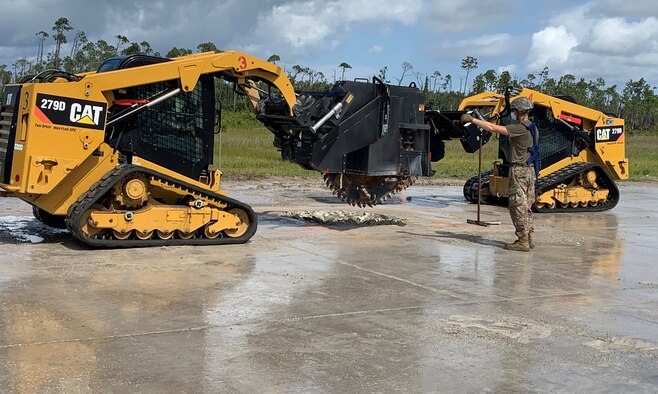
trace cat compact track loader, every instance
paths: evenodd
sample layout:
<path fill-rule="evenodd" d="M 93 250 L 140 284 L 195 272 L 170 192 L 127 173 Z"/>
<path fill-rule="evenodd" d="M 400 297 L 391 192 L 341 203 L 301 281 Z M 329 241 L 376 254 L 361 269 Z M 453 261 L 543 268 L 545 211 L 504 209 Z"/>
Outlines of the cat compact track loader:
<path fill-rule="evenodd" d="M 530 97 L 535 106 L 529 113 L 539 132 L 540 162 L 536 186 L 536 200 L 533 209 L 539 212 L 582 212 L 607 210 L 615 207 L 619 199 L 619 191 L 614 180 L 628 179 L 629 173 L 629 164 L 625 154 L 625 132 L 623 119 L 578 104 L 568 96 L 552 96 L 528 89 L 517 91 L 509 88 L 504 95 L 491 92 L 486 92 L 465 98 L 460 105 L 460 110 L 477 110 L 490 120 L 504 125 L 514 121 L 510 117 L 510 100 L 520 96 Z M 509 171 L 509 139 L 502 135 L 499 140 L 498 159 L 493 169 L 482 174 L 479 188 L 477 175 L 468 180 L 463 187 L 464 196 L 469 202 L 477 203 L 479 190 L 482 203 L 497 204 L 506 203 L 508 195 Z"/>
<path fill-rule="evenodd" d="M 221 109 L 215 99 L 215 85 L 219 79 L 234 84 L 235 91 L 248 97 L 260 121 L 273 133 L 275 146 L 281 150 L 282 156 L 308 169 L 322 171 L 329 186 L 346 202 L 360 206 L 376 204 L 410 185 L 416 177 L 432 175 L 431 162 L 443 158 L 443 141 L 459 137 L 467 150 L 474 151 L 477 141 L 457 120 L 463 111 L 440 113 L 425 110 L 424 100 L 418 88 L 393 86 L 374 78 L 372 82 L 340 81 L 328 92 L 295 92 L 282 68 L 238 51 L 200 53 L 172 59 L 138 55 L 107 59 L 96 72 L 73 74 L 51 69 L 4 88 L 0 109 L 0 195 L 19 198 L 32 205 L 35 217 L 49 226 L 66 226 L 76 239 L 95 247 L 131 247 L 135 246 L 244 243 L 256 232 L 257 216 L 249 206 L 228 197 L 220 188 L 221 171 L 213 166 Z"/>
<path fill-rule="evenodd" d="M 120 247 L 162 245 L 244 243 L 256 232 L 257 218 L 251 207 L 228 197 L 220 188 L 220 171 L 212 168 L 219 111 L 215 102 L 215 79 L 229 80 L 257 102 L 258 92 L 251 87 L 258 81 L 264 81 L 276 88 L 290 115 L 296 98 L 290 82 L 280 67 L 239 52 L 209 52 L 173 59 L 137 55 L 107 59 L 96 72 L 75 75 L 56 70 L 49 70 L 24 80 L 19 84 L 5 86 L 0 104 L 0 185 L 5 196 L 17 197 L 31 204 L 37 218 L 48 225 L 59 226 L 65 225 L 78 240 L 95 247 Z"/>

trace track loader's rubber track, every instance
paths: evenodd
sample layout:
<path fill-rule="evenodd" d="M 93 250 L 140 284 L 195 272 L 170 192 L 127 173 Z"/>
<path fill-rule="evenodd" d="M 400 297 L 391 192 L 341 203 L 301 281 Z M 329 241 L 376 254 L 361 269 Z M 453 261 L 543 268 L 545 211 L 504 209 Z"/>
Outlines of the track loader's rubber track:
<path fill-rule="evenodd" d="M 541 213 L 578 212 L 598 212 L 611 209 L 616 206 L 619 200 L 619 191 L 616 184 L 602 167 L 593 163 L 574 163 L 537 180 L 535 190 L 538 195 L 566 181 L 570 181 L 573 177 L 591 169 L 595 170 L 597 174 L 597 182 L 601 188 L 609 189 L 609 197 L 606 202 L 593 206 L 561 207 L 557 205 L 553 208 L 546 207 L 538 208 L 535 203 L 533 209 L 537 212 Z M 463 193 L 466 200 L 472 203 L 477 203 L 478 177 L 477 175 L 468 180 L 465 184 L 463 189 Z M 486 204 L 492 204 L 503 205 L 508 199 L 497 198 L 490 196 L 483 196 L 481 203 Z M 492 170 L 483 173 L 481 178 L 482 186 L 486 189 Z"/>
<path fill-rule="evenodd" d="M 33 205 L 33 216 L 42 223 L 50 227 L 61 229 L 65 229 L 66 227 L 65 220 L 65 216 L 53 215 Z"/>
<path fill-rule="evenodd" d="M 68 229 L 76 239 L 93 247 L 116 248 L 144 247 L 149 246 L 202 245 L 233 244 L 239 244 L 247 242 L 257 230 L 257 216 L 250 206 L 233 199 L 181 181 L 149 169 L 133 165 L 122 165 L 108 173 L 91 187 L 89 191 L 81 195 L 75 203 L 68 209 L 66 224 Z M 146 175 L 190 193 L 200 195 L 209 200 L 213 200 L 227 205 L 226 211 L 235 208 L 239 208 L 246 212 L 249 219 L 249 226 L 243 235 L 236 237 L 220 237 L 213 239 L 198 237 L 187 239 L 178 238 L 162 239 L 129 239 L 121 240 L 109 235 L 91 237 L 84 233 L 80 226 L 82 215 L 103 197 L 117 182 L 126 177 L 129 173 L 138 173 Z"/>
<path fill-rule="evenodd" d="M 475 175 L 468 180 L 464 185 L 463 190 L 463 194 L 465 198 L 468 202 L 477 204 L 478 194 L 478 175 Z M 488 189 L 489 176 L 493 174 L 493 170 L 489 170 L 482 173 L 481 178 L 481 183 L 483 191 Z M 493 199 L 488 195 L 483 195 L 481 199 L 481 203 L 486 204 L 490 204 L 495 202 L 490 200 L 496 200 L 498 199 Z"/>
<path fill-rule="evenodd" d="M 597 177 L 597 182 L 600 188 L 609 189 L 608 199 L 603 203 L 593 206 L 561 207 L 557 205 L 553 208 L 545 207 L 539 208 L 535 205 L 533 206 L 536 211 L 542 213 L 547 212 L 598 212 L 608 210 L 614 208 L 617 204 L 619 200 L 619 190 L 616 184 L 601 166 L 593 163 L 575 163 L 567 166 L 544 177 L 539 178 L 536 184 L 536 194 L 539 195 L 548 190 L 557 186 L 562 183 L 568 183 L 574 177 L 586 171 L 592 170 L 596 171 Z"/>

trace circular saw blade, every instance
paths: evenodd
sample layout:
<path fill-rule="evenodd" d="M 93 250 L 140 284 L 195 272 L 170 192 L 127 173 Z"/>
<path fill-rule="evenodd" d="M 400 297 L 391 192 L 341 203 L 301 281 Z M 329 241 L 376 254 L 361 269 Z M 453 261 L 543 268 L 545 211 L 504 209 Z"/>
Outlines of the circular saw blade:
<path fill-rule="evenodd" d="M 371 206 L 383 203 L 394 194 L 406 189 L 414 183 L 416 177 L 402 176 L 365 176 L 346 174 L 325 174 L 324 178 L 327 186 L 343 201 L 351 205 L 360 207 Z"/>

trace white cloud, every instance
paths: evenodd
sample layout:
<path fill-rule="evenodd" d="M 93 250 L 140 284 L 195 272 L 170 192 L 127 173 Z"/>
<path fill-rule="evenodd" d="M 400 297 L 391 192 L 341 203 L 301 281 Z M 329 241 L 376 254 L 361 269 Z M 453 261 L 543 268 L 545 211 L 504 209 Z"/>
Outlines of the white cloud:
<path fill-rule="evenodd" d="M 645 0 L 624 1 L 612 0 L 593 0 L 562 12 L 553 16 L 546 27 L 533 34 L 532 43 L 526 62 L 526 72 L 537 72 L 547 65 L 553 75 L 570 73 L 579 78 L 592 79 L 603 77 L 607 83 L 623 85 L 626 81 L 643 77 L 648 80 L 658 81 L 658 2 Z"/>
<path fill-rule="evenodd" d="M 384 21 L 395 22 L 407 25 L 414 23 L 421 17 L 424 9 L 424 5 L 422 1 L 414 0 L 334 0 L 333 2 L 327 1 L 311 1 L 311 3 L 318 4 L 321 9 L 330 4 L 334 4 L 333 8 L 336 12 L 328 13 L 333 17 L 338 17 L 343 18 L 347 23 L 372 22 L 382 22 Z"/>
<path fill-rule="evenodd" d="M 383 52 L 384 48 L 380 45 L 375 45 L 368 49 L 368 52 L 373 53 L 379 53 Z"/>
<path fill-rule="evenodd" d="M 584 46 L 589 51 L 593 53 L 604 54 L 629 55 L 640 54 L 644 52 L 656 51 L 658 40 L 658 19 L 652 17 L 636 22 L 630 22 L 620 18 L 609 18 L 598 21 L 585 38 L 587 41 Z"/>
<path fill-rule="evenodd" d="M 282 36 L 288 44 L 292 45 L 295 49 L 302 49 L 307 46 L 312 45 L 324 39 L 332 32 L 329 26 L 318 23 L 317 24 L 312 16 L 300 15 L 287 15 L 288 23 L 289 22 L 285 29 L 282 29 Z M 276 20 L 278 20 L 279 15 L 271 15 Z"/>
<path fill-rule="evenodd" d="M 515 64 L 508 64 L 510 65 L 501 66 L 497 68 L 497 73 L 499 76 L 502 72 L 507 71 L 510 75 L 514 76 L 516 73 L 518 69 L 518 66 Z"/>
<path fill-rule="evenodd" d="M 455 42 L 446 42 L 441 45 L 442 51 L 461 53 L 479 58 L 483 58 L 501 56 L 509 52 L 513 48 L 515 44 L 513 37 L 507 33 L 495 34 L 485 35 Z"/>
<path fill-rule="evenodd" d="M 655 50 L 651 51 L 646 51 L 635 56 L 631 59 L 630 64 L 634 66 L 651 69 L 655 70 L 658 66 L 658 51 Z"/>
<path fill-rule="evenodd" d="M 510 5 L 510 2 L 499 0 L 464 0 L 460 1 L 450 0 L 431 0 L 424 3 L 425 8 L 423 22 L 428 28 L 441 34 L 450 34 L 466 32 L 477 30 L 509 21 L 517 5 Z"/>
<path fill-rule="evenodd" d="M 547 27 L 540 31 L 533 34 L 531 47 L 528 55 L 529 69 L 543 69 L 544 65 L 550 68 L 554 66 L 559 66 L 567 62 L 572 49 L 578 45 L 578 39 L 572 34 L 568 32 L 565 26 Z"/>
<path fill-rule="evenodd" d="M 631 1 L 623 0 L 594 0 L 589 3 L 596 14 L 606 17 L 637 18 L 644 18 L 650 16 L 658 16 L 658 3 L 654 0 L 635 0 Z"/>
<path fill-rule="evenodd" d="M 257 28 L 252 39 L 258 42 L 266 42 L 268 46 L 273 46 L 289 48 L 291 53 L 299 53 L 309 50 L 319 50 L 332 41 L 334 46 L 341 42 L 352 29 L 369 25 L 377 29 L 382 24 L 389 24 L 393 23 L 408 25 L 416 22 L 423 9 L 421 1 L 407 0 L 342 0 L 326 1 L 308 0 L 299 2 L 289 3 L 273 7 L 270 11 L 261 15 L 256 24 Z"/>

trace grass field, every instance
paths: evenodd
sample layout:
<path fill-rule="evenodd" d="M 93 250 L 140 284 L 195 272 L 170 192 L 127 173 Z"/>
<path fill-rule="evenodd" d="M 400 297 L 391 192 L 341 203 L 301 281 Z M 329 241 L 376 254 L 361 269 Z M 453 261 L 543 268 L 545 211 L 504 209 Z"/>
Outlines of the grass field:
<path fill-rule="evenodd" d="M 317 172 L 305 170 L 293 163 L 285 162 L 280 159 L 280 154 L 272 144 L 273 137 L 271 133 L 263 127 L 255 124 L 240 124 L 224 127 L 222 134 L 221 169 L 228 178 L 232 176 L 299 175 L 315 175 Z M 627 135 L 626 154 L 630 162 L 631 180 L 640 181 L 658 181 L 658 134 L 631 134 Z M 436 172 L 435 178 L 448 178 L 465 179 L 477 174 L 478 159 L 476 154 L 469 154 L 464 152 L 459 141 L 448 141 L 446 145 L 446 157 L 439 162 L 433 164 L 433 168 Z M 491 169 L 491 163 L 496 159 L 497 151 L 497 141 L 493 139 L 483 148 L 483 170 Z"/>
<path fill-rule="evenodd" d="M 273 134 L 263 127 L 232 127 L 222 133 L 222 143 L 220 168 L 228 177 L 235 175 L 310 175 L 316 172 L 304 170 L 296 164 L 281 160 L 280 153 L 273 145 Z"/>
<path fill-rule="evenodd" d="M 630 179 L 637 181 L 658 181 L 658 133 L 650 134 L 631 134 L 627 135 L 626 151 L 626 155 L 629 160 L 630 172 Z"/>

